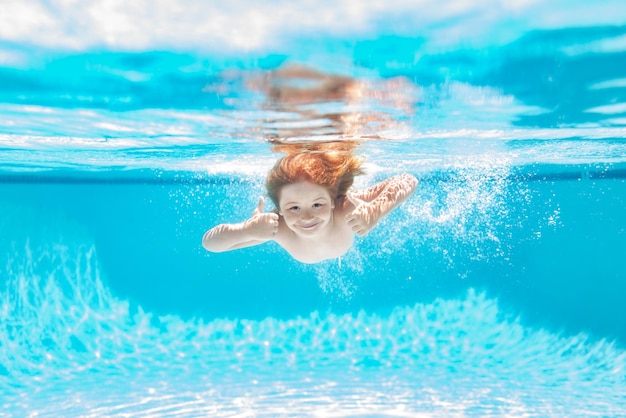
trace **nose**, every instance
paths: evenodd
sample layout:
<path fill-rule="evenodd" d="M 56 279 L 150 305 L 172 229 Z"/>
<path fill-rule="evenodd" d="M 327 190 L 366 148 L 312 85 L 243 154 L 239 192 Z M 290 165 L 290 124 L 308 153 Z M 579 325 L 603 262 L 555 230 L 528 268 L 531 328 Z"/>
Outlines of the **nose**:
<path fill-rule="evenodd" d="M 303 220 L 307 220 L 315 218 L 314 217 L 310 210 L 306 210 L 306 209 L 301 212 L 301 216 L 299 217 Z"/>

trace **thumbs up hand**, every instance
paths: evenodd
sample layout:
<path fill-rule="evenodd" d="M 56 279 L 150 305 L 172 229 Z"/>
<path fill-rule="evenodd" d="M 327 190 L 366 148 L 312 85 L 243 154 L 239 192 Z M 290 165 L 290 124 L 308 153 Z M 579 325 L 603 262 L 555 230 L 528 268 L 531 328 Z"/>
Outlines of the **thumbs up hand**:
<path fill-rule="evenodd" d="M 260 197 L 259 201 L 250 219 L 245 222 L 245 228 L 253 239 L 265 240 L 273 238 L 278 231 L 279 221 L 279 215 L 272 212 L 264 213 L 264 198 Z"/>
<path fill-rule="evenodd" d="M 378 221 L 374 205 L 359 198 L 350 190 L 346 195 L 347 199 L 351 202 L 354 207 L 354 210 L 346 215 L 345 218 L 347 223 L 358 236 L 363 236 L 370 232 L 373 227 L 375 226 Z"/>

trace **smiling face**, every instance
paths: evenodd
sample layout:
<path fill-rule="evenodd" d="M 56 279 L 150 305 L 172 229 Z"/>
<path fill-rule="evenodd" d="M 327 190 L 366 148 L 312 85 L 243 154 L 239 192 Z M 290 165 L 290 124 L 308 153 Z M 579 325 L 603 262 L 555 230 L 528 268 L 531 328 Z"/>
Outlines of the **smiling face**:
<path fill-rule="evenodd" d="M 325 229 L 332 221 L 333 217 L 334 201 L 328 191 L 325 187 L 306 182 L 299 182 L 286 185 L 280 191 L 279 209 L 288 228 L 298 235 L 305 237 L 309 237 L 314 236 Z"/>

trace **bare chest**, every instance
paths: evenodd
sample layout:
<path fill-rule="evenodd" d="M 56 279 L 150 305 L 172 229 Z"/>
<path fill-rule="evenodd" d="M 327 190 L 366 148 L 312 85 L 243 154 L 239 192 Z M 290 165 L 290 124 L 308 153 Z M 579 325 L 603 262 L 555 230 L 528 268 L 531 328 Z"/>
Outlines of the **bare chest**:
<path fill-rule="evenodd" d="M 329 233 L 317 238 L 302 238 L 290 231 L 282 231 L 281 238 L 277 240 L 280 245 L 296 259 L 304 263 L 317 263 L 329 259 L 337 258 L 343 255 L 352 247 L 354 240 L 354 234 L 344 222 L 335 225 Z"/>

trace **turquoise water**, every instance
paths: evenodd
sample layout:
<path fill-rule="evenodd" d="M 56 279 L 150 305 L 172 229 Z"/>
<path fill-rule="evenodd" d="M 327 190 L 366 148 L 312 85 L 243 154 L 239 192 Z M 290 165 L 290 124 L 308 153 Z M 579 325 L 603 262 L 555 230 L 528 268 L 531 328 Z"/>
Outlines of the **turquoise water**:
<path fill-rule="evenodd" d="M 292 4 L 211 6 L 192 2 L 169 4 L 163 1 L 122 9 L 96 0 L 83 10 L 61 2 L 3 3 L 0 32 L 0 416 L 138 416 L 427 416 L 626 416 L 626 155 L 626 9 L 618 2 L 583 3 L 439 4 L 324 2 L 314 9 Z M 355 140 L 368 172 L 355 181 L 360 188 L 405 171 L 420 180 L 418 191 L 340 259 L 313 265 L 299 264 L 273 244 L 221 254 L 209 254 L 200 245 L 202 234 L 216 223 L 247 219 L 263 192 L 264 176 L 279 156 L 270 143 Z M 315 70 L 323 80 L 350 86 L 340 96 L 312 90 L 320 81 L 278 75 L 297 66 Z"/>

